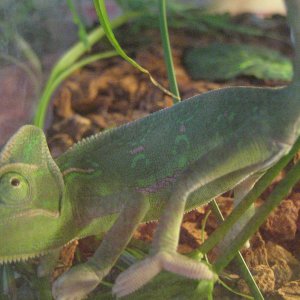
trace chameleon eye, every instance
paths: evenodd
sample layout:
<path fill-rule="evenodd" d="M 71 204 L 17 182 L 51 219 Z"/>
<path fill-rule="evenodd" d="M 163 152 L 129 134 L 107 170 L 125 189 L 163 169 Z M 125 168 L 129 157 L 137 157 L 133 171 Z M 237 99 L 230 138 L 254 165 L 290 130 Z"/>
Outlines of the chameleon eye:
<path fill-rule="evenodd" d="M 13 187 L 17 187 L 20 186 L 20 180 L 17 178 L 11 178 L 10 182 Z"/>
<path fill-rule="evenodd" d="M 29 193 L 29 185 L 27 181 L 24 177 L 19 174 L 10 172 L 12 173 L 7 173 L 3 175 L 0 179 L 0 199 L 5 203 L 9 205 L 17 205 L 24 202 L 28 199 Z"/>

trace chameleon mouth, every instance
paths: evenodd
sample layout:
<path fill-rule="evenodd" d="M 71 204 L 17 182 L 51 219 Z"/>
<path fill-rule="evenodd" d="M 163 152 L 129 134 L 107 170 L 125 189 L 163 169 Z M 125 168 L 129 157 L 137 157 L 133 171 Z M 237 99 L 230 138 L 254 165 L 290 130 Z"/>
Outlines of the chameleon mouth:
<path fill-rule="evenodd" d="M 53 212 L 48 210 L 42 209 L 30 209 L 28 210 L 22 211 L 18 213 L 16 213 L 12 216 L 8 218 L 4 218 L 3 220 L 0 220 L 0 224 L 5 224 L 10 221 L 12 221 L 17 218 L 31 217 L 42 216 L 43 216 L 56 219 L 60 216 L 60 214 L 57 210 L 57 212 Z"/>
<path fill-rule="evenodd" d="M 48 210 L 42 209 L 32 209 L 28 210 L 18 213 L 14 215 L 14 218 L 23 217 L 25 216 L 26 217 L 45 216 L 47 217 L 58 218 L 59 216 L 59 212 L 53 212 Z"/>
<path fill-rule="evenodd" d="M 13 263 L 18 262 L 24 262 L 30 259 L 35 258 L 48 254 L 51 251 L 49 250 L 45 250 L 47 251 L 42 251 L 37 253 L 21 254 L 4 256 L 0 256 L 0 265 L 3 264 Z"/>
<path fill-rule="evenodd" d="M 13 263 L 18 262 L 24 262 L 34 258 L 38 258 L 42 256 L 46 255 L 52 252 L 53 251 L 55 251 L 61 247 L 60 245 L 59 248 L 56 247 L 45 250 L 41 250 L 41 251 L 33 253 L 19 254 L 14 255 L 0 256 L 0 265 L 5 264 Z M 63 247 L 66 246 L 75 240 L 79 239 L 80 238 L 75 238 L 71 240 L 64 244 L 62 244 Z"/>

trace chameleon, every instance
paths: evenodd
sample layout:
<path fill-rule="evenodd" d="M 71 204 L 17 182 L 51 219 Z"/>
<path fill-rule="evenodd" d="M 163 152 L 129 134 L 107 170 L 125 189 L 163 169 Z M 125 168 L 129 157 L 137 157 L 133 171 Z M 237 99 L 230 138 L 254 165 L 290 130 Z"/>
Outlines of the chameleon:
<path fill-rule="evenodd" d="M 286 0 L 289 23 L 293 33 L 295 47 L 294 74 L 290 85 L 278 88 L 230 87 L 201 94 L 122 126 L 94 135 L 79 142 L 55 159 L 51 155 L 42 129 L 29 125 L 24 125 L 7 142 L 0 155 L 0 263 L 8 263 L 40 256 L 50 260 L 57 256 L 59 249 L 72 241 L 93 235 L 104 234 L 104 238 L 93 256 L 86 262 L 75 266 L 60 276 L 53 284 L 52 291 L 54 299 L 63 300 L 82 299 L 92 291 L 109 272 L 128 243 L 139 224 L 153 220 L 159 220 L 148 256 L 130 267 L 118 276 L 112 290 L 113 294 L 120 298 L 136 291 L 163 270 L 198 280 L 214 280 L 216 274 L 203 262 L 194 260 L 177 252 L 180 226 L 184 213 L 207 203 L 212 199 L 226 191 L 234 188 L 236 201 L 240 201 L 251 189 L 262 175 L 282 157 L 288 153 L 300 134 L 300 24 L 297 19 L 300 12 L 300 0 Z M 42 277 L 49 271 L 41 266 L 39 272 Z M 244 220 L 234 228 L 235 232 L 246 224 Z M 245 219 L 251 217 L 252 211 L 245 211 Z"/>

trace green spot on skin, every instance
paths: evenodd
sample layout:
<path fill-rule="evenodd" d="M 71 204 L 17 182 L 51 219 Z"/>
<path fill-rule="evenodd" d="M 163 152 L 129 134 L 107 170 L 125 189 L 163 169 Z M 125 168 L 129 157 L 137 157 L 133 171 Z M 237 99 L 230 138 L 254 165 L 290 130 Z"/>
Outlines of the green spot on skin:
<path fill-rule="evenodd" d="M 177 145 L 182 141 L 186 143 L 189 148 L 190 141 L 189 143 L 189 140 L 187 136 L 182 134 L 183 135 L 180 135 L 176 136 L 175 141 L 175 145 Z"/>
<path fill-rule="evenodd" d="M 179 158 L 178 162 L 178 166 L 181 170 L 182 169 L 187 165 L 187 161 L 188 161 L 187 157 L 182 156 L 182 157 Z"/>
<path fill-rule="evenodd" d="M 182 168 L 186 166 L 188 159 L 188 158 L 187 154 L 190 147 L 190 143 L 188 138 L 185 134 L 181 134 L 175 137 L 175 146 L 172 152 L 174 156 L 178 155 L 178 158 L 176 159 L 178 163 L 178 168 Z"/>
<path fill-rule="evenodd" d="M 138 162 L 141 161 L 145 161 L 145 166 L 148 166 L 150 163 L 149 159 L 147 159 L 144 153 L 140 153 L 136 155 L 133 159 L 131 164 L 131 168 L 135 168 Z"/>
<path fill-rule="evenodd" d="M 156 177 L 155 175 L 151 175 L 149 176 L 145 179 L 138 179 L 137 181 L 137 185 L 140 187 L 146 187 L 151 183 L 157 182 L 156 181 Z"/>
<path fill-rule="evenodd" d="M 186 155 L 186 150 L 187 152 L 190 147 L 190 143 L 188 137 L 185 135 L 184 134 L 176 136 L 175 141 L 175 146 L 172 152 L 175 155 L 179 154 L 183 154 Z"/>
<path fill-rule="evenodd" d="M 228 117 L 228 119 L 230 122 L 234 119 L 235 115 L 235 113 L 233 112 L 231 112 Z"/>

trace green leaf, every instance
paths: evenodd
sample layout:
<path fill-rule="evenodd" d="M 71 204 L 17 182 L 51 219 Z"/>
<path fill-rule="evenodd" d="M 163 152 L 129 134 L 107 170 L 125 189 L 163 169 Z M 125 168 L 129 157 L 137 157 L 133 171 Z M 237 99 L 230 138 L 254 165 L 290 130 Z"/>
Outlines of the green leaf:
<path fill-rule="evenodd" d="M 0 268 L 0 278 L 1 276 L 0 283 L 0 298 L 4 300 L 9 299 L 16 299 L 17 290 L 16 288 L 16 284 L 12 267 L 9 265 L 2 265 Z"/>
<path fill-rule="evenodd" d="M 165 300 L 194 300 L 205 299 L 209 300 L 213 299 L 212 294 L 214 285 L 214 281 L 204 280 L 199 281 L 186 278 L 174 274 L 169 272 L 164 271 L 159 274 L 152 280 L 147 284 L 140 289 L 133 293 L 121 299 L 128 300 L 142 300 L 146 299 Z M 90 299 L 97 300 L 104 300 L 115 299 L 111 294 L 111 290 L 106 292 L 95 295 Z"/>
<path fill-rule="evenodd" d="M 105 57 L 109 52 L 92 55 L 79 61 L 80 57 L 84 55 L 87 51 L 87 50 L 83 43 L 80 41 L 67 50 L 57 62 L 52 69 L 49 77 L 42 92 L 34 117 L 33 124 L 43 129 L 44 126 L 47 109 L 52 95 L 55 90 L 62 81 L 74 71 L 79 68 L 85 65 L 94 61 L 97 59 L 97 55 L 99 55 L 98 59 Z M 89 33 L 87 37 L 89 46 L 92 46 L 103 37 L 106 35 L 102 27 L 98 27 Z M 132 14 L 125 14 L 115 19 L 112 24 L 112 29 L 123 24 L 134 17 Z"/>
<path fill-rule="evenodd" d="M 247 26 L 239 24 L 233 23 L 232 18 L 229 13 L 224 13 L 226 14 L 202 14 L 200 21 L 205 24 L 210 28 L 217 30 L 221 30 L 223 31 L 239 33 L 244 35 L 257 36 L 263 36 L 265 35 L 270 37 L 271 36 L 275 37 L 275 35 L 271 35 L 267 34 L 261 29 L 257 27 L 251 26 Z"/>
<path fill-rule="evenodd" d="M 253 76 L 259 79 L 272 80 L 282 80 L 287 81 L 292 79 L 292 64 L 290 60 L 276 51 L 261 47 L 256 47 L 248 45 L 238 44 L 224 44 L 214 43 L 206 47 L 187 50 L 184 57 L 184 63 L 190 76 L 195 80 L 201 79 L 214 80 L 227 80 L 242 75 Z"/>
<path fill-rule="evenodd" d="M 79 15 L 72 0 L 67 0 L 67 4 L 72 14 L 73 18 L 73 22 L 78 28 L 78 35 L 80 40 L 88 51 L 91 47 L 88 40 L 88 35 L 86 31 L 85 27 L 82 21 L 81 20 Z"/>
<path fill-rule="evenodd" d="M 171 273 L 166 271 L 162 271 L 149 282 L 135 292 L 123 298 L 125 300 L 142 300 L 146 299 L 165 300 L 187 300 L 212 299 L 212 295 L 214 284 L 217 280 L 217 276 L 212 280 L 194 280 Z M 116 267 L 121 267 L 120 269 L 127 268 L 139 260 L 144 258 L 147 254 L 143 251 L 130 247 L 121 256 L 117 263 Z M 89 299 L 98 300 L 112 300 L 116 298 L 112 294 L 111 288 L 107 288 L 102 286 L 100 291 L 93 292 Z M 136 241 L 138 245 L 142 241 Z"/>
<path fill-rule="evenodd" d="M 107 37 L 111 44 L 122 58 L 126 60 L 129 63 L 140 71 L 148 76 L 152 83 L 162 91 L 167 94 L 176 99 L 178 99 L 178 97 L 169 91 L 165 88 L 158 82 L 155 79 L 148 70 L 143 67 L 130 57 L 128 56 L 119 43 L 114 34 L 109 20 L 109 17 L 106 10 L 105 1 L 103 0 L 93 0 L 94 4 L 100 23 L 104 30 Z"/>
<path fill-rule="evenodd" d="M 196 291 L 196 293 L 197 295 L 199 297 L 194 299 L 205 299 L 212 300 L 213 298 L 214 281 L 210 280 L 201 280 L 198 285 Z"/>

